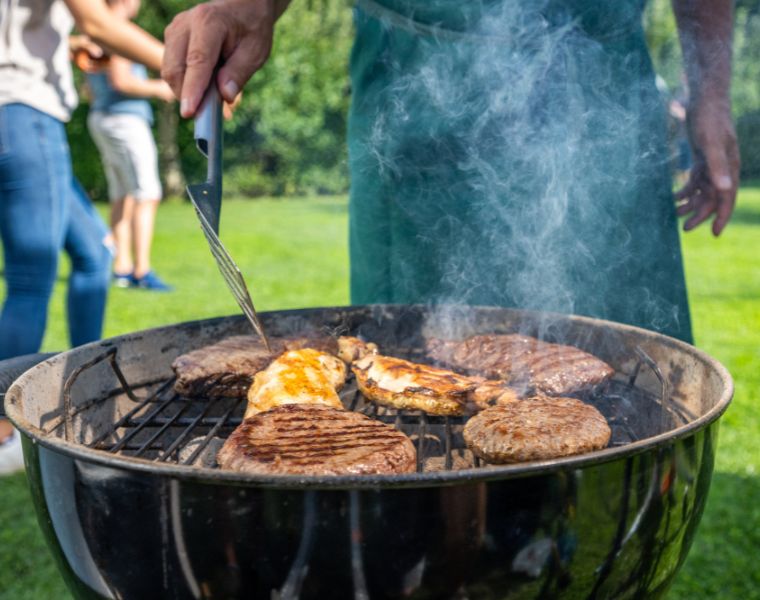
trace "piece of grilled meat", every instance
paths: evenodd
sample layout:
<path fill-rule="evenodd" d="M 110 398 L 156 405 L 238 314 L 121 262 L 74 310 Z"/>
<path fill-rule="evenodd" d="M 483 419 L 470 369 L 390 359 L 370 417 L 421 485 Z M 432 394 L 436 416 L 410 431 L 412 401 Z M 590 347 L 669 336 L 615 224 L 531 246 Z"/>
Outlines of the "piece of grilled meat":
<path fill-rule="evenodd" d="M 538 392 L 554 396 L 566 395 L 599 385 L 614 375 L 614 369 L 600 359 L 589 353 L 572 346 L 544 342 L 532 337 L 516 334 L 498 335 L 477 335 L 462 341 L 431 339 L 427 341 L 427 354 L 437 363 L 465 372 L 480 375 L 490 379 L 498 379 L 523 392 Z"/>
<path fill-rule="evenodd" d="M 217 455 L 217 461 L 222 468 L 257 474 L 321 475 L 374 474 L 390 474 L 414 472 L 416 467 L 416 452 L 413 444 L 405 434 L 390 426 L 355 412 L 318 405 L 287 404 L 256 415 L 245 420 L 229 437 Z"/>
<path fill-rule="evenodd" d="M 281 405 L 290 404 L 319 404 L 343 408 L 338 392 L 344 385 L 347 374 L 346 364 L 336 356 L 310 348 L 287 351 L 268 365 L 266 369 L 257 373 L 248 392 L 248 402 L 245 414 L 245 418 Z"/>
<path fill-rule="evenodd" d="M 489 408 L 470 418 L 464 427 L 463 436 L 468 447 L 479 457 L 487 462 L 498 464 L 542 460 L 579 454 L 603 448 L 609 443 L 611 431 L 603 415 L 594 407 L 574 398 L 536 396 L 519 401 Z"/>
<path fill-rule="evenodd" d="M 349 336 L 340 336 L 338 339 L 338 357 L 349 365 L 355 361 L 360 359 L 368 355 L 378 353 L 378 346 L 370 342 L 365 342 L 357 337 Z"/>
<path fill-rule="evenodd" d="M 454 372 L 393 357 L 378 355 L 368 355 L 352 363 L 352 369 L 355 375 L 359 389 L 364 396 L 375 403 L 399 409 L 421 410 L 429 414 L 447 416 L 461 415 L 481 409 L 495 402 L 506 402 L 516 399 L 516 393 L 504 386 L 502 382 L 485 381 L 481 378 L 464 376 Z"/>
<path fill-rule="evenodd" d="M 171 365 L 177 377 L 174 388 L 179 394 L 192 397 L 245 397 L 256 373 L 264 369 L 278 356 L 286 351 L 309 347 L 334 354 L 338 353 L 338 342 L 331 336 L 314 334 L 300 337 L 270 337 L 271 354 L 265 347 L 258 336 L 248 335 L 232 336 L 212 345 L 206 346 L 177 357 Z"/>

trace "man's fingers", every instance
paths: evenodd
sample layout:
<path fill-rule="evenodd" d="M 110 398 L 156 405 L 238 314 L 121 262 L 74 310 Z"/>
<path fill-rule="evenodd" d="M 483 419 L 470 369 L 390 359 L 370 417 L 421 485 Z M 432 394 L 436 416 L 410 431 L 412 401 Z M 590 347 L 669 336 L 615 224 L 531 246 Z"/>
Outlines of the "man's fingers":
<path fill-rule="evenodd" d="M 708 219 L 715 209 L 716 205 L 716 201 L 712 198 L 704 198 L 696 207 L 696 211 L 684 224 L 683 231 L 690 231 Z"/>
<path fill-rule="evenodd" d="M 735 203 L 735 195 L 729 200 L 723 199 L 718 204 L 716 211 L 716 217 L 712 226 L 712 231 L 715 236 L 719 236 L 725 227 L 731 217 Z"/>
<path fill-rule="evenodd" d="M 678 216 L 683 216 L 690 213 L 697 207 L 697 203 L 694 198 L 690 198 L 686 201 L 678 205 L 676 210 Z"/>
<path fill-rule="evenodd" d="M 246 36 L 226 59 L 217 76 L 217 84 L 223 98 L 228 102 L 234 102 L 241 89 L 254 73 L 267 61 L 271 48 L 271 36 L 262 30 L 261 36 Z"/>
<path fill-rule="evenodd" d="M 190 117 L 194 115 L 211 81 L 214 70 L 219 61 L 222 43 L 227 34 L 227 28 L 223 20 L 214 18 L 212 6 L 205 4 L 196 6 L 186 54 L 186 68 L 180 96 L 180 112 L 183 117 Z"/>
<path fill-rule="evenodd" d="M 730 171 L 731 184 L 724 189 L 717 189 L 718 200 L 716 210 L 716 217 L 712 225 L 712 231 L 715 236 L 719 236 L 727 224 L 732 214 L 735 205 L 739 178 L 740 162 L 738 148 L 735 135 L 729 135 L 726 141 L 724 154 L 726 163 L 726 168 Z"/>
<path fill-rule="evenodd" d="M 168 83 L 176 97 L 180 98 L 185 72 L 186 56 L 189 39 L 190 29 L 187 22 L 187 13 L 181 13 L 167 27 L 164 32 L 165 48 L 161 69 L 161 77 Z"/>
<path fill-rule="evenodd" d="M 723 143 L 719 143 L 711 142 L 702 149 L 704 154 L 707 165 L 710 180 L 715 189 L 721 192 L 729 191 L 735 184 L 731 174 L 732 172 L 727 152 Z"/>
<path fill-rule="evenodd" d="M 698 185 L 696 180 L 693 175 L 692 175 L 684 186 L 679 190 L 675 194 L 675 200 L 681 200 L 689 198 L 697 191 Z"/>

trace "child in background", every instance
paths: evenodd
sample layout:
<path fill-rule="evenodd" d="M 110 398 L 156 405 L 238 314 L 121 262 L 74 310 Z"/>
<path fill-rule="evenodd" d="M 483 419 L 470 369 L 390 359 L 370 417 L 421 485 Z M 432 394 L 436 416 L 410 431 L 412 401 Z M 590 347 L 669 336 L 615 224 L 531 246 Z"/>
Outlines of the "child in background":
<path fill-rule="evenodd" d="M 168 291 L 172 288 L 165 283 L 152 271 L 150 259 L 156 213 L 162 194 L 158 171 L 156 147 L 151 130 L 153 115 L 147 98 L 157 98 L 171 103 L 174 97 L 168 85 L 160 79 L 149 79 L 145 67 L 118 56 L 112 56 L 104 69 L 86 74 L 92 98 L 88 118 L 88 129 L 100 152 L 107 178 L 111 211 L 111 226 L 115 251 L 113 268 L 115 284 L 120 287 L 132 287 L 156 291 Z M 140 7 L 140 0 L 109 0 L 108 5 L 113 15 L 130 20 L 136 16 Z"/>

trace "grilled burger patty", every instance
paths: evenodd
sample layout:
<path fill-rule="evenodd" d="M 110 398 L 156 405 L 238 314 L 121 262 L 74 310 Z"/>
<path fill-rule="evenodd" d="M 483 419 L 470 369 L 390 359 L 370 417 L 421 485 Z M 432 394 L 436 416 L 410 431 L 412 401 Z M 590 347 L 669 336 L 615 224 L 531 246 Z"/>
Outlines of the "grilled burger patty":
<path fill-rule="evenodd" d="M 541 460 L 579 454 L 603 448 L 608 444 L 612 432 L 605 419 L 597 409 L 574 398 L 537 396 L 525 400 L 488 408 L 471 418 L 465 425 L 463 433 L 466 444 L 476 455 L 487 462 L 499 464 Z"/>
<path fill-rule="evenodd" d="M 394 428 L 359 413 L 318 405 L 287 404 L 245 419 L 226 441 L 216 457 L 220 467 L 248 473 L 306 475 L 387 474 L 414 472 L 416 467 L 416 452 L 410 438 Z"/>
<path fill-rule="evenodd" d="M 338 352 L 338 342 L 330 336 L 313 336 L 270 338 L 271 353 L 267 350 L 258 336 L 242 335 L 227 338 L 215 344 L 200 348 L 177 357 L 171 365 L 177 378 L 173 388 L 180 394 L 192 397 L 245 397 L 256 373 L 264 369 L 279 355 L 286 351 L 309 347 L 334 354 Z"/>
<path fill-rule="evenodd" d="M 352 363 L 352 369 L 355 375 L 359 389 L 366 398 L 376 403 L 398 409 L 420 410 L 433 415 L 461 415 L 486 407 L 492 402 L 502 402 L 516 399 L 516 393 L 499 382 L 488 382 L 478 378 L 464 376 L 450 371 L 397 358 L 379 355 L 368 355 Z"/>
<path fill-rule="evenodd" d="M 533 391 L 555 396 L 560 396 L 598 385 L 614 375 L 614 369 L 597 357 L 572 346 L 544 342 L 532 337 L 516 334 L 499 335 L 477 335 L 462 341 L 452 341 L 437 339 L 428 339 L 427 348 L 428 356 L 438 363 L 464 372 L 473 373 L 492 379 L 500 379 L 519 389 Z"/>
<path fill-rule="evenodd" d="M 254 381 L 248 392 L 248 402 L 245 414 L 245 418 L 281 405 L 290 404 L 321 404 L 339 408 L 343 408 L 338 392 L 344 385 L 347 374 L 346 364 L 336 356 L 310 348 L 286 351 L 265 369 L 254 375 Z"/>

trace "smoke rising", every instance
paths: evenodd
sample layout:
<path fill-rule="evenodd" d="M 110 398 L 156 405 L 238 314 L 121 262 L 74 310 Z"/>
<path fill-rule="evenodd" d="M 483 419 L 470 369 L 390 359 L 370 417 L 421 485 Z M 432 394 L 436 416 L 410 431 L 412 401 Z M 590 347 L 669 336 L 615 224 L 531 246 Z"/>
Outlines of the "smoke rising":
<path fill-rule="evenodd" d="M 557 2 L 503 2 L 479 5 L 477 18 L 465 34 L 450 30 L 438 22 L 415 31 L 413 22 L 388 24 L 387 33 L 402 51 L 390 53 L 383 64 L 389 78 L 382 87 L 366 145 L 385 185 L 394 190 L 392 210 L 400 231 L 414 239 L 399 242 L 395 276 L 404 284 L 394 301 L 405 302 L 434 297 L 435 303 L 496 305 L 597 316 L 666 331 L 678 330 L 680 318 L 673 293 L 664 291 L 667 269 L 680 263 L 679 245 L 661 246 L 656 233 L 671 216 L 663 102 L 656 91 L 636 14 L 612 14 L 609 26 L 586 15 L 556 9 Z M 430 257 L 428 268 L 420 269 L 419 257 Z"/>

